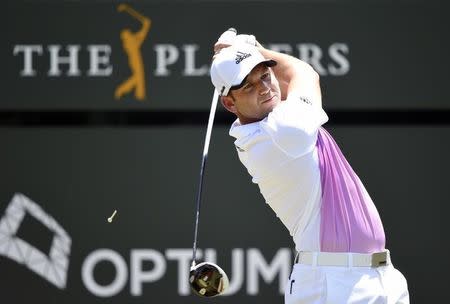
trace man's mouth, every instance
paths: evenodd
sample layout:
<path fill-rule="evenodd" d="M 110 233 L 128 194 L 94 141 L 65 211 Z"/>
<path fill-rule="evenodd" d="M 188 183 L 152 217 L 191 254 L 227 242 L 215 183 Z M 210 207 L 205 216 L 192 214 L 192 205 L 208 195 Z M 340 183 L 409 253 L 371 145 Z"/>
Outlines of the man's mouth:
<path fill-rule="evenodd" d="M 261 102 L 261 104 L 263 104 L 271 101 L 275 96 L 276 95 L 272 95 L 271 97 Z"/>

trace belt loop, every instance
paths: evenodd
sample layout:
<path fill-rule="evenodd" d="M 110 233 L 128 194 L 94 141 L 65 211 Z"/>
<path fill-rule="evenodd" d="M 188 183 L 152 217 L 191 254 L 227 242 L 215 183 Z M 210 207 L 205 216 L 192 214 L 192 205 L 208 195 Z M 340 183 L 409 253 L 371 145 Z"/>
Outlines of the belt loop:
<path fill-rule="evenodd" d="M 313 267 L 317 267 L 318 258 L 318 254 L 320 253 L 317 252 L 313 252 L 312 257 L 312 265 Z"/>
<path fill-rule="evenodd" d="M 348 261 L 348 266 L 349 268 L 353 268 L 354 263 L 353 260 L 353 255 L 351 253 L 347 253 Z"/>

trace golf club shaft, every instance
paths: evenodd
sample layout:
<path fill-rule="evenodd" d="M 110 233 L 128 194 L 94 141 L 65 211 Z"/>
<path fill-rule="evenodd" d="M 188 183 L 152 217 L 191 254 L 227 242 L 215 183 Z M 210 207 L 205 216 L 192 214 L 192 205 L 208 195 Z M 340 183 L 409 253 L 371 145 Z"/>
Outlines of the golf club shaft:
<path fill-rule="evenodd" d="M 194 233 L 193 254 L 191 267 L 195 266 L 196 255 L 197 245 L 197 241 L 199 221 L 199 217 L 201 204 L 202 191 L 203 183 L 203 177 L 207 158 L 214 119 L 218 101 L 219 97 L 217 90 L 214 90 L 208 122 L 204 145 L 200 171 L 199 184 L 198 194 L 197 196 L 196 215 Z"/>

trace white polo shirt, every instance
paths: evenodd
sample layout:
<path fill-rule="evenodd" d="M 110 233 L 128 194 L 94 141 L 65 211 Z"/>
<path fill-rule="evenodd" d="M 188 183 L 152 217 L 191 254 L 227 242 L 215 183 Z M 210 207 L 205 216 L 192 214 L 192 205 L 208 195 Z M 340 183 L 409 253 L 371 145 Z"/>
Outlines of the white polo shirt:
<path fill-rule="evenodd" d="M 237 119 L 231 126 L 230 135 L 236 138 L 235 143 L 239 158 L 252 177 L 252 181 L 258 185 L 265 200 L 287 228 L 294 239 L 297 250 L 320 251 L 320 214 L 321 188 L 319 164 L 316 145 L 318 131 L 319 127 L 327 121 L 328 117 L 321 107 L 312 104 L 306 99 L 291 93 L 286 100 L 281 102 L 266 118 L 258 122 L 242 125 Z"/>

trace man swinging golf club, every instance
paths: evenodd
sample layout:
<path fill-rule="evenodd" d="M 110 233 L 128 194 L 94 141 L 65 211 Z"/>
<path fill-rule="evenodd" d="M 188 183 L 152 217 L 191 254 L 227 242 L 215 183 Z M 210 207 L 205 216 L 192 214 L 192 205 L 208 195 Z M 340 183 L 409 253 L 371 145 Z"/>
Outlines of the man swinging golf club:
<path fill-rule="evenodd" d="M 308 303 L 409 303 L 409 295 L 405 278 L 391 263 L 389 251 L 385 249 L 385 234 L 379 214 L 364 186 L 347 161 L 331 136 L 322 126 L 329 119 L 322 108 L 321 92 L 318 74 L 307 63 L 288 55 L 268 50 L 261 46 L 252 35 L 237 35 L 232 41 L 219 39 L 213 48 L 215 52 L 211 68 L 211 80 L 219 94 L 222 105 L 237 117 L 230 130 L 239 158 L 252 177 L 252 181 L 257 184 L 264 198 L 291 234 L 298 253 L 288 282 L 285 289 L 285 303 L 293 304 Z"/>

